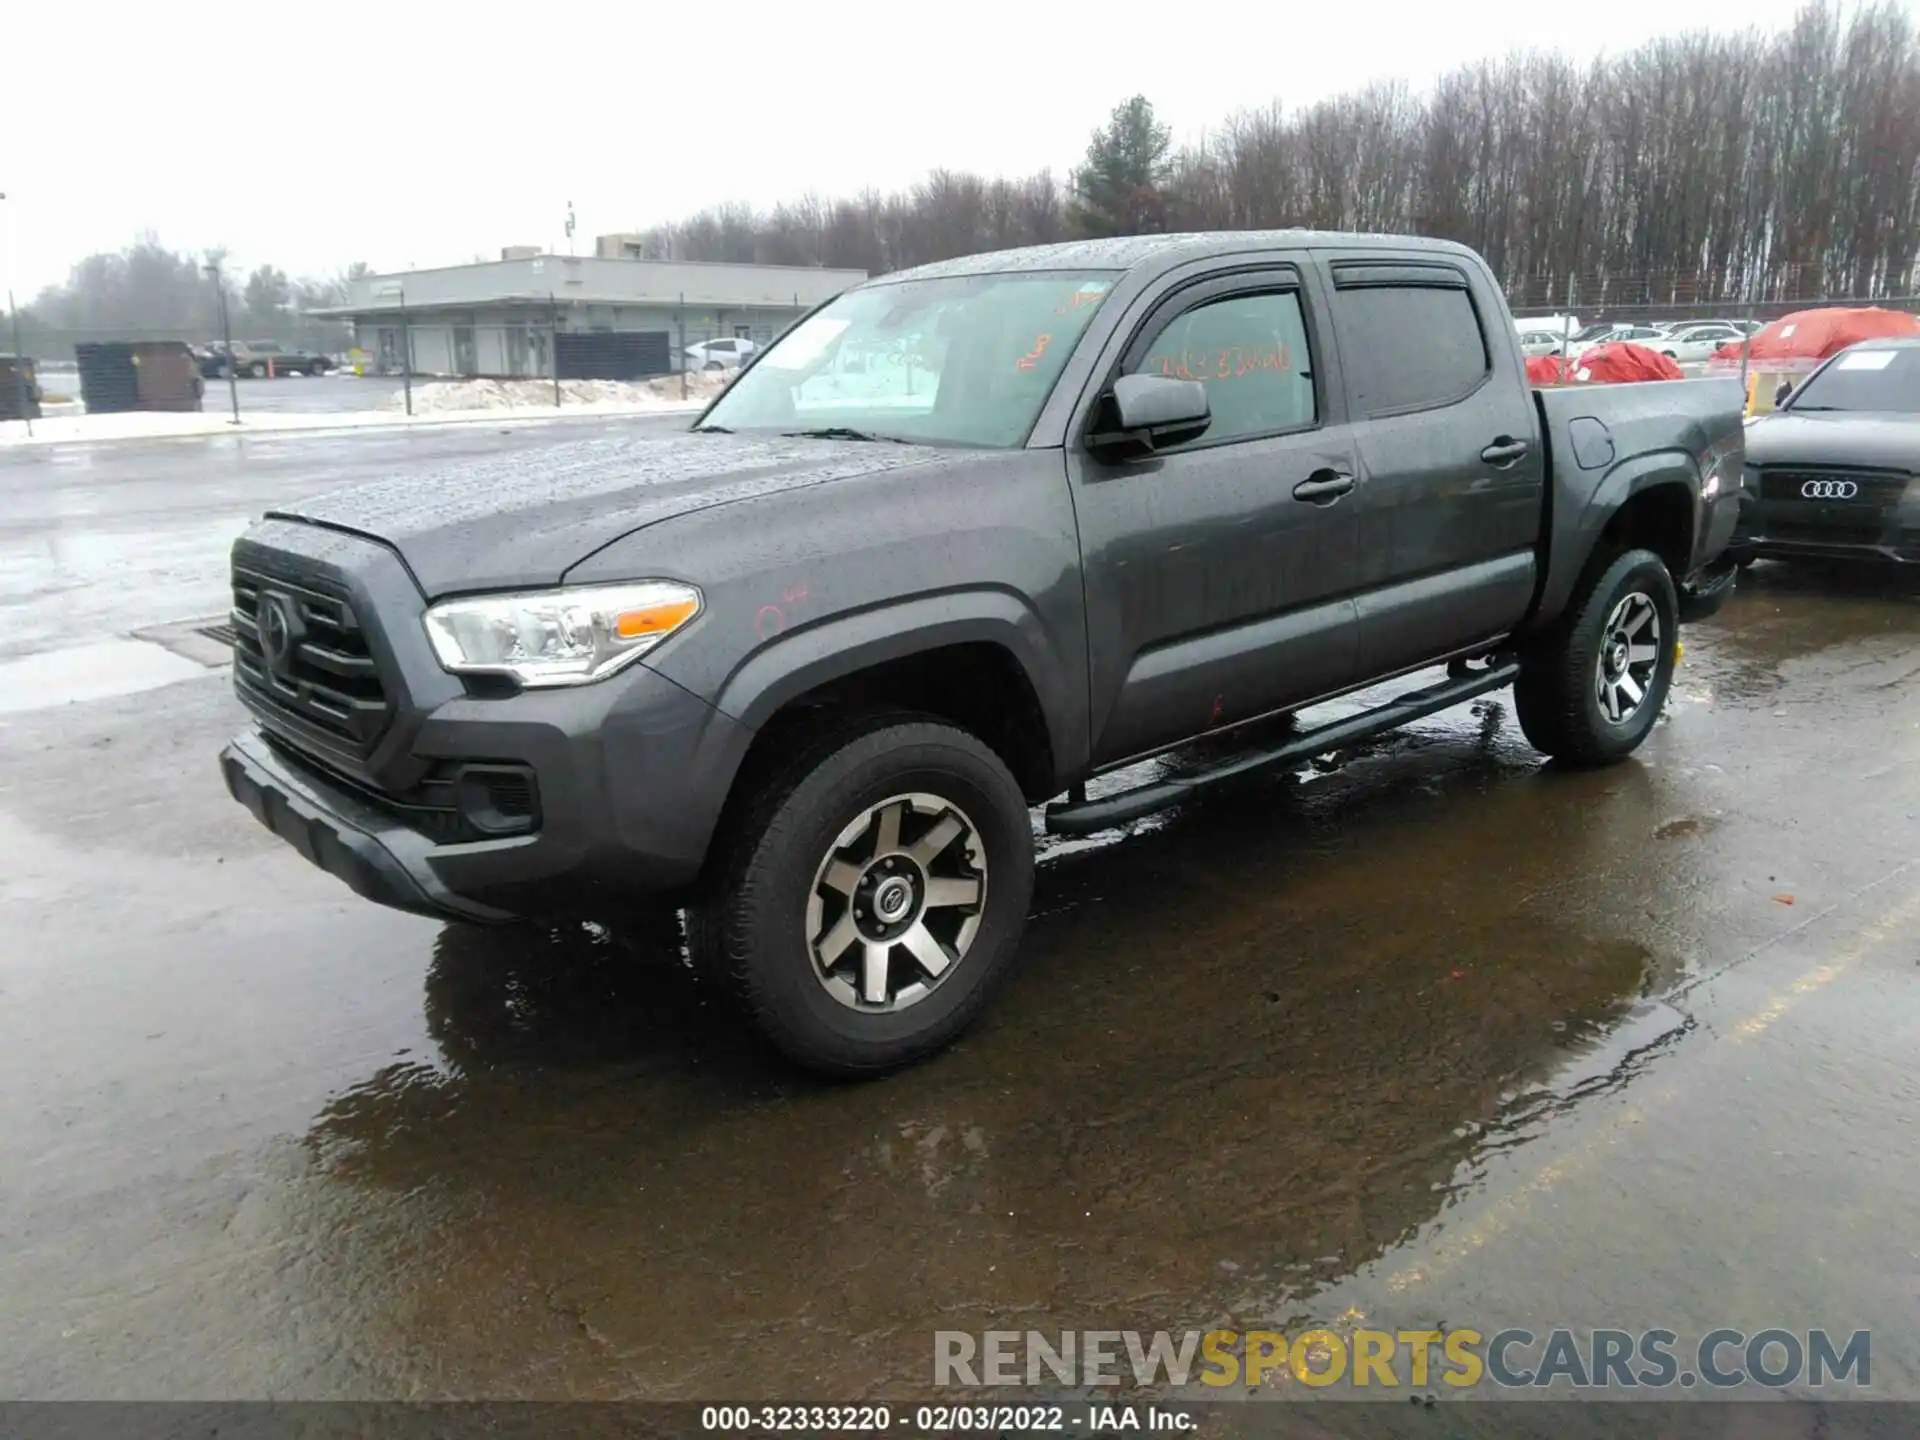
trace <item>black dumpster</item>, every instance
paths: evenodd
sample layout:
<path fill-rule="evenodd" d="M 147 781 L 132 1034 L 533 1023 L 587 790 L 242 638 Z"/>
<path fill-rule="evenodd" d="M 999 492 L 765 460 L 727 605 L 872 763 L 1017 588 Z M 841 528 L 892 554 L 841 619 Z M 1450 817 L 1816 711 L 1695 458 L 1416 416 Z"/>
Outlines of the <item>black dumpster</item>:
<path fill-rule="evenodd" d="M 204 388 L 199 363 L 188 344 L 180 341 L 137 341 L 133 342 L 88 342 L 75 345 L 83 401 L 89 414 L 141 411 L 199 411 Z"/>
<path fill-rule="evenodd" d="M 41 391 L 37 381 L 34 360 L 0 353 L 0 421 L 41 418 Z"/>

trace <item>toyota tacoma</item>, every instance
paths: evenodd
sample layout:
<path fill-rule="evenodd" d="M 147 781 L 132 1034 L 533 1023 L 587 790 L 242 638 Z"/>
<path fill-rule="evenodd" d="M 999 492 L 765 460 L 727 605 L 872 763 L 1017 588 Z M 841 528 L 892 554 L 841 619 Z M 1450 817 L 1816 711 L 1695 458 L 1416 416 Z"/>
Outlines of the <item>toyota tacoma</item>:
<path fill-rule="evenodd" d="M 1514 325 L 1486 264 L 1464 247 L 1428 240 L 1283 232 L 1122 238 L 962 258 L 874 279 L 821 306 L 757 356 L 684 435 L 593 438 L 391 478 L 272 511 L 233 546 L 234 685 L 255 721 L 220 757 L 229 791 L 287 843 L 372 901 L 461 922 L 612 913 L 631 900 L 685 906 L 695 961 L 730 984 L 761 1031 L 794 1060 L 827 1073 L 873 1074 L 929 1054 L 967 1026 L 1014 958 L 1030 903 L 1035 805 L 1053 832 L 1089 834 L 1508 686 L 1526 739 L 1567 764 L 1615 762 L 1646 739 L 1670 686 L 1682 613 L 1725 597 L 1742 470 L 1741 394 L 1732 380 L 1529 389 Z M 1091 799 L 1086 781 L 1168 748 L 1406 675 L 1409 689 L 1386 704 Z"/>

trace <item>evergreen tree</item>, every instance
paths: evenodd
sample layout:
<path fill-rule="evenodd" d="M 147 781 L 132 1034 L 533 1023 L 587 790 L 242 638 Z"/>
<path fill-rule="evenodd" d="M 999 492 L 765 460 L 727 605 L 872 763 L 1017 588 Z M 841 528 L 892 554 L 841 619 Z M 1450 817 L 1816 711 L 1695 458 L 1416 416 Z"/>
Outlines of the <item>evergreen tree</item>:
<path fill-rule="evenodd" d="M 1164 187 L 1169 172 L 1170 128 L 1157 122 L 1152 105 L 1145 97 L 1137 94 L 1114 108 L 1108 123 L 1093 134 L 1083 163 L 1073 171 L 1074 219 L 1082 233 L 1091 236 L 1149 233 L 1164 229 L 1166 210 Z"/>

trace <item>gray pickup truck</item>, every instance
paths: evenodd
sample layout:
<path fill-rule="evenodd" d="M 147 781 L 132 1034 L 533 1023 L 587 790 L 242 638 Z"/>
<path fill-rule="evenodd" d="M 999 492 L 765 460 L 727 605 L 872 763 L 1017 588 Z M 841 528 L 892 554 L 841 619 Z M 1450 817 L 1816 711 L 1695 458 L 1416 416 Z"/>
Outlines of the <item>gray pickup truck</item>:
<path fill-rule="evenodd" d="M 686 906 L 696 962 L 735 986 L 751 1019 L 791 1058 L 827 1073 L 874 1073 L 929 1054 L 974 1018 L 1019 946 L 1034 876 L 1032 805 L 1054 832 L 1094 832 L 1510 685 L 1520 727 L 1535 747 L 1570 764 L 1619 760 L 1650 733 L 1671 681 L 1679 620 L 1725 593 L 1742 469 L 1741 393 L 1730 380 L 1530 390 L 1512 322 L 1485 263 L 1459 245 L 1411 239 L 1283 232 L 1116 239 L 970 257 L 875 279 L 814 310 L 769 348 L 679 437 L 590 439 L 375 483 L 273 511 L 233 546 L 235 687 L 257 722 L 221 755 L 229 790 L 275 833 L 372 901 L 455 920 L 609 914 L 633 898 Z M 1088 778 L 1194 739 L 1428 668 L 1393 702 L 1090 800 Z"/>

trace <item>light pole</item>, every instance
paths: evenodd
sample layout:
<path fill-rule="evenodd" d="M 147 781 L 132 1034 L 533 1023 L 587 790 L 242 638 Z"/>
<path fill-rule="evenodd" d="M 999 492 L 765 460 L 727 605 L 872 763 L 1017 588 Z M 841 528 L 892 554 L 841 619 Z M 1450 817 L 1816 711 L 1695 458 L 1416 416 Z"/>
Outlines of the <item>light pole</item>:
<path fill-rule="evenodd" d="M 7 306 L 11 321 L 12 345 L 16 363 L 17 384 L 21 391 L 21 409 L 27 437 L 32 438 L 31 407 L 27 404 L 26 382 L 24 370 L 25 359 L 21 344 L 18 312 L 9 282 L 7 293 Z M 7 199 L 5 192 L 0 192 L 0 203 Z M 7 258 L 11 261 L 13 257 L 10 244 Z"/>
<path fill-rule="evenodd" d="M 240 425 L 237 384 L 237 372 L 231 339 L 230 316 L 222 273 L 218 264 L 210 262 L 203 266 L 205 272 L 213 281 L 216 288 L 222 331 L 224 358 L 224 366 L 229 383 L 232 424 Z"/>
<path fill-rule="evenodd" d="M 406 414 L 410 417 L 414 415 L 411 394 L 411 352 L 410 331 L 407 318 L 404 280 L 383 283 L 373 288 L 375 298 L 397 298 L 400 312 L 402 333 L 401 341 Z"/>

